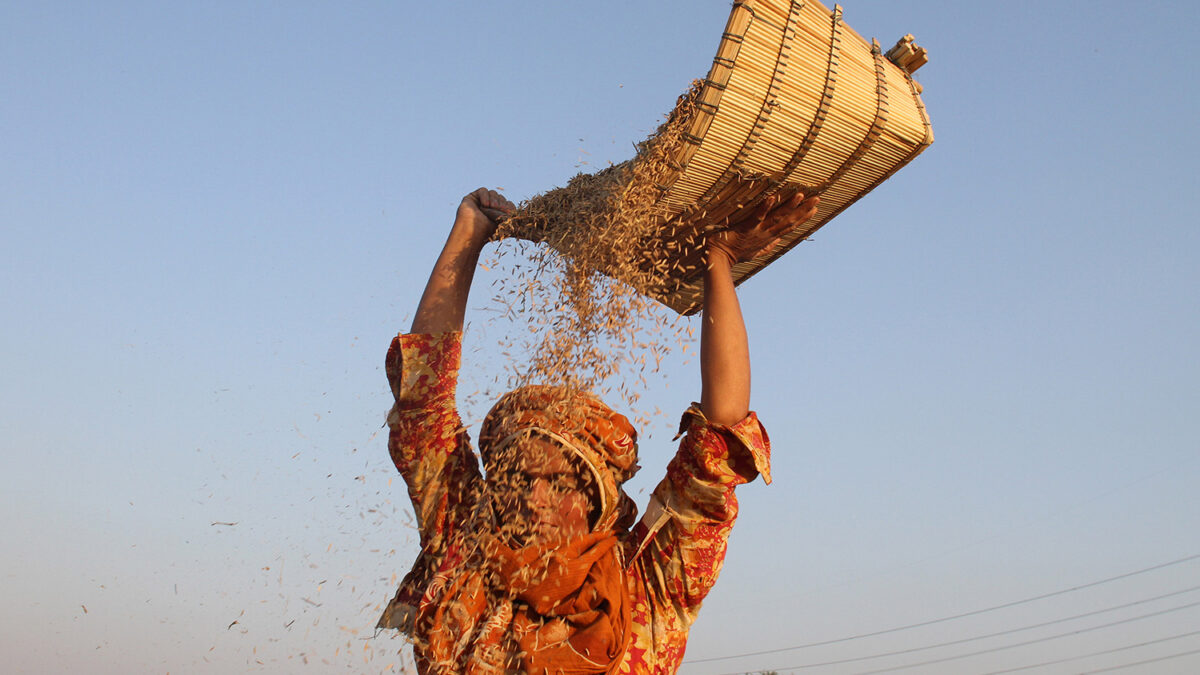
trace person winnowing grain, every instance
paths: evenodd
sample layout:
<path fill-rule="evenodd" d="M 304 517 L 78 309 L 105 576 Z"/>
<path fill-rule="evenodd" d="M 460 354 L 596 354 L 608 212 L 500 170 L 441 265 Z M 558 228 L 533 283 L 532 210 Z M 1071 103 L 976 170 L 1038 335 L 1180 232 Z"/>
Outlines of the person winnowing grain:
<path fill-rule="evenodd" d="M 769 439 L 750 406 L 750 365 L 747 336 L 731 273 L 733 263 L 751 259 L 774 247 L 782 233 L 815 214 L 818 198 L 799 195 L 782 203 L 773 198 L 730 219 L 731 226 L 707 240 L 701 349 L 702 394 L 682 416 L 680 445 L 642 518 L 621 485 L 637 471 L 636 431 L 627 419 L 590 394 L 548 385 L 524 387 L 504 395 L 485 417 L 480 436 L 481 470 L 456 409 L 455 395 L 466 301 L 480 252 L 496 231 L 497 219 L 515 207 L 496 192 L 482 188 L 463 197 L 446 244 L 432 271 L 409 332 L 394 338 L 386 356 L 386 373 L 396 402 L 388 416 L 390 455 L 406 482 L 420 529 L 421 552 L 378 622 L 379 627 L 400 629 L 411 637 L 420 674 L 579 673 L 674 673 L 682 661 L 689 629 L 722 564 L 728 537 L 738 511 L 734 488 L 760 475 L 769 483 Z"/>

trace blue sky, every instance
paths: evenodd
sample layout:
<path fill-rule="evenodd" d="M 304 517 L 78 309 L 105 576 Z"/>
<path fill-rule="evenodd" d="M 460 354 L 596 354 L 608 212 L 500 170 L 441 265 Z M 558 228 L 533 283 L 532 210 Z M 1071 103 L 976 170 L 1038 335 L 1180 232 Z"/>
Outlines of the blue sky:
<path fill-rule="evenodd" d="M 402 484 L 388 461 L 380 428 L 389 400 L 381 364 L 390 336 L 405 328 L 460 197 L 483 184 L 519 200 L 629 156 L 693 79 L 705 75 L 730 6 L 726 2 L 598 3 L 6 3 L 0 4 L 0 315 L 0 443 L 5 455 L 0 651 L 14 672 L 399 672 L 406 656 L 401 640 L 370 635 L 377 613 L 417 550 Z M 933 57 L 919 75 L 938 141 L 910 166 L 741 289 L 754 353 L 754 404 L 774 440 L 774 485 L 747 485 L 724 574 L 694 629 L 688 658 L 706 659 L 846 638 L 962 614 L 1143 570 L 1113 582 L 935 625 L 754 657 L 684 665 L 683 673 L 706 675 L 858 658 L 1020 628 L 1168 594 L 1170 598 L 1002 637 L 794 672 L 863 672 L 948 657 L 1128 620 L 1120 625 L 911 669 L 907 673 L 981 673 L 1130 647 L 1028 672 L 1095 670 L 1200 650 L 1200 614 L 1186 590 L 1199 582 L 1200 472 L 1200 241 L 1193 47 L 1200 12 L 1193 3 L 959 3 L 918 1 L 845 4 L 848 25 L 887 44 L 911 32 Z M 669 458 L 674 416 L 699 395 L 697 365 L 676 354 L 644 399 L 665 411 L 644 434 L 640 502 Z M 468 336 L 467 382 L 486 384 L 495 373 L 488 340 L 509 327 L 493 324 Z M 1121 671 L 1184 674 L 1200 667 L 1194 653 Z M 481 274 L 470 317 L 478 330 L 493 275 Z"/>

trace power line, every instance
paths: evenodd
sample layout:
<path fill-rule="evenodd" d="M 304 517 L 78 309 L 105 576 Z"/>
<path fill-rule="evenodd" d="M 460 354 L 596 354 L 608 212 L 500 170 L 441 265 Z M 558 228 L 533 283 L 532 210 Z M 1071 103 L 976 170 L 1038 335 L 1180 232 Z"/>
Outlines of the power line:
<path fill-rule="evenodd" d="M 937 619 L 872 632 L 857 634 L 840 638 L 803 644 L 787 647 L 708 658 L 688 660 L 684 664 L 696 664 L 778 653 L 834 644 L 872 637 L 928 626 L 1017 606 L 1097 586 L 1195 560 L 1200 558 L 1200 553 L 1164 563 L 1057 591 Z"/>
<path fill-rule="evenodd" d="M 947 662 L 1041 643 L 1094 631 L 1200 606 L 1200 601 L 1155 612 L 1069 632 L 1002 646 L 979 650 L 962 654 L 919 662 L 856 673 L 856 675 L 872 675 Z M 836 661 L 789 666 L 781 668 L 773 668 L 773 670 L 796 670 L 828 665 L 832 665 L 860 659 L 849 659 L 842 661 Z M 740 675 L 737 673 L 727 673 L 726 675 Z"/>
<path fill-rule="evenodd" d="M 1200 605 L 1200 601 L 1151 613 L 1065 633 L 1026 641 L 1009 645 L 986 649 L 959 655 L 870 671 L 859 672 L 855 675 L 872 675 L 950 661 L 1041 643 L 1124 624 L 1191 608 Z"/>
<path fill-rule="evenodd" d="M 1135 666 L 1158 662 L 1195 654 L 1200 654 L 1200 649 L 1197 649 L 1188 651 L 1141 661 L 1119 665 L 1098 670 L 1087 671 L 1079 675 L 1091 675 L 1097 673 L 1107 672 Z"/>
<path fill-rule="evenodd" d="M 1062 618 L 981 635 L 927 645 L 861 656 L 801 665 L 790 668 L 801 669 L 842 664 L 879 658 L 907 654 L 987 639 L 1035 629 L 1088 617 L 1112 612 L 1199 590 L 1200 586 L 1193 586 L 1188 588 L 1115 606 Z M 736 675 L 736 673 L 726 673 L 725 675 Z"/>
<path fill-rule="evenodd" d="M 1049 661 L 998 671 L 990 671 L 986 675 L 999 675 L 1051 665 L 1055 665 L 1092 657 L 1116 653 L 1122 651 L 1197 635 L 1200 635 L 1200 630 L 1190 632 L 1143 642 L 1135 644 L 1057 660 Z"/>

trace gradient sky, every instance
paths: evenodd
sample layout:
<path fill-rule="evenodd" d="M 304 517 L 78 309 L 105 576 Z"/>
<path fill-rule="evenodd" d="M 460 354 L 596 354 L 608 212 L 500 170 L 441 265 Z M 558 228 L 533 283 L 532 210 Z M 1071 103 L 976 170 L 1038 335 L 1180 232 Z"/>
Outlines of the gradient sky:
<path fill-rule="evenodd" d="M 379 431 L 390 402 L 381 362 L 391 336 L 405 328 L 460 197 L 483 184 L 519 200 L 631 155 L 693 79 L 706 74 L 730 5 L 726 2 L 585 3 L 0 2 L 0 446 L 3 450 L 0 645 L 7 673 L 401 672 L 408 655 L 400 638 L 371 635 L 379 611 L 417 551 L 410 510 Z M 846 23 L 886 44 L 910 32 L 932 55 L 919 77 L 938 141 L 910 166 L 741 289 L 754 356 L 754 405 L 774 440 L 774 485 L 747 485 L 724 573 L 692 632 L 692 661 L 838 640 L 828 645 L 683 666 L 692 675 L 775 668 L 783 672 L 859 673 L 1029 643 L 898 672 L 975 674 L 1118 650 L 1023 672 L 1075 673 L 1146 661 L 1126 673 L 1197 673 L 1200 652 L 1200 558 L 1200 396 L 1200 239 L 1195 46 L 1200 10 L 1191 2 L 978 3 L 920 1 L 846 3 Z M 642 436 L 643 470 L 632 489 L 642 504 L 670 455 L 675 416 L 699 395 L 697 364 L 676 353 L 643 400 L 665 411 Z M 496 375 L 495 323 L 469 335 L 465 390 Z M 1136 573 L 1033 602 L 871 637 L 856 637 L 1014 602 Z M 485 322 L 489 274 L 481 275 L 469 319 Z M 1007 635 L 900 655 L 865 657 L 1004 631 Z"/>

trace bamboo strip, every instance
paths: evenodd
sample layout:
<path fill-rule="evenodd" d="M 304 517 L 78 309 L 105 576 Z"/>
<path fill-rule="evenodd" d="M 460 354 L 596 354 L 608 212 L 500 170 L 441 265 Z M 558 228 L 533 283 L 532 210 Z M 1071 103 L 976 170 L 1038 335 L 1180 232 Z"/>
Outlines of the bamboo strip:
<path fill-rule="evenodd" d="M 789 233 L 782 248 L 772 260 L 794 247 L 880 182 L 883 174 L 894 174 L 894 164 L 912 159 L 930 136 L 927 123 L 911 80 L 889 71 L 876 42 L 872 51 L 860 39 L 856 46 L 836 50 L 845 58 L 842 69 L 828 68 L 819 84 L 812 68 L 801 67 L 787 70 L 794 77 L 772 79 L 782 110 L 771 110 L 768 123 L 749 151 L 736 155 L 736 165 L 750 169 L 789 168 L 781 175 L 786 181 L 822 166 L 831 185 L 825 186 L 823 204 L 814 220 L 800 232 Z M 814 125 L 819 133 L 806 133 L 799 148 L 785 165 L 778 164 L 799 134 L 793 130 L 790 142 L 781 142 L 769 133 L 775 123 L 790 128 L 795 119 L 789 115 L 788 98 L 798 93 L 809 100 L 810 129 Z M 708 217 L 730 215 L 736 207 L 722 201 L 738 190 L 725 186 L 710 185 Z M 684 313 L 694 310 L 701 295 L 693 280 L 684 282 L 674 294 L 672 305 Z M 740 86 L 762 86 L 762 75 L 746 78 L 748 85 L 735 75 L 730 78 L 726 107 L 729 112 L 747 113 L 735 92 Z M 797 19 L 792 40 L 793 50 L 806 41 L 805 35 L 816 37 L 810 26 Z M 749 66 L 764 60 L 761 48 L 744 43 L 741 61 Z M 738 145 L 709 137 L 704 151 L 728 154 Z M 734 270 L 740 284 L 769 262 Z M 902 82 L 909 85 L 913 96 L 888 96 Z M 829 14 L 832 25 L 840 24 L 840 7 Z M 857 135 L 857 146 L 847 154 L 845 143 Z M 826 53 L 834 54 L 836 41 L 826 39 Z M 814 93 L 821 97 L 827 103 L 811 103 Z M 756 10 L 756 19 L 764 19 L 764 13 Z M 748 195 L 744 190 L 737 195 L 743 198 Z"/>

